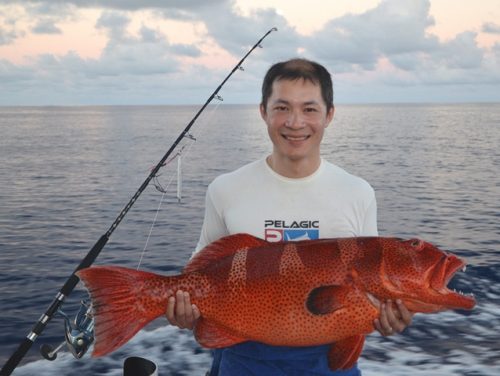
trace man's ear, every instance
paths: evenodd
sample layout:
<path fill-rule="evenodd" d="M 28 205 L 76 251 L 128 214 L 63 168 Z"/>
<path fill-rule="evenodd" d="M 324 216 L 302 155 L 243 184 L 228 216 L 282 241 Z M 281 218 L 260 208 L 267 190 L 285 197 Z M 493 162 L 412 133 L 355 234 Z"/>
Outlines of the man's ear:
<path fill-rule="evenodd" d="M 260 109 L 260 113 L 263 120 L 265 120 L 267 116 L 266 106 L 264 104 L 260 104 L 259 109 Z"/>
<path fill-rule="evenodd" d="M 331 123 L 334 117 L 335 108 L 333 105 L 328 112 L 326 116 L 327 117 L 326 128 Z"/>

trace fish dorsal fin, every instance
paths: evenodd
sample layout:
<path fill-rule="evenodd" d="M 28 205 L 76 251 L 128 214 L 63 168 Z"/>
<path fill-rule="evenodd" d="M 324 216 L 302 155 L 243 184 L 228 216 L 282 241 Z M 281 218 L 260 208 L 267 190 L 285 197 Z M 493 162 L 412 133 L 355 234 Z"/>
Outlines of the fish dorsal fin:
<path fill-rule="evenodd" d="M 215 261 L 222 258 L 230 256 L 240 250 L 258 247 L 270 244 L 266 241 L 245 233 L 241 233 L 224 237 L 208 245 L 196 254 L 184 268 L 184 273 L 193 272 L 204 268 L 211 264 Z"/>
<path fill-rule="evenodd" d="M 348 286 L 326 285 L 311 290 L 307 299 L 306 304 L 307 309 L 314 315 L 322 315 L 331 313 L 343 307 L 347 295 L 351 290 Z"/>

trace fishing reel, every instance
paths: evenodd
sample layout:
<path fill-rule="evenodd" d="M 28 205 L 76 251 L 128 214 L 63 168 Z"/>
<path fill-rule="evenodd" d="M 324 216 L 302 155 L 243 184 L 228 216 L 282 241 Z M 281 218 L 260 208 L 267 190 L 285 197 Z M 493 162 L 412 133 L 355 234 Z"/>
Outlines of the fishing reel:
<path fill-rule="evenodd" d="M 72 324 L 67 314 L 60 310 L 57 312 L 64 318 L 65 334 L 65 340 L 55 348 L 47 344 L 43 344 L 40 349 L 42 356 L 46 359 L 51 361 L 55 360 L 59 351 L 66 345 L 75 358 L 80 359 L 88 350 L 94 339 L 94 335 L 93 331 L 94 327 L 94 320 L 92 312 L 92 305 L 82 300 L 80 308 Z"/>

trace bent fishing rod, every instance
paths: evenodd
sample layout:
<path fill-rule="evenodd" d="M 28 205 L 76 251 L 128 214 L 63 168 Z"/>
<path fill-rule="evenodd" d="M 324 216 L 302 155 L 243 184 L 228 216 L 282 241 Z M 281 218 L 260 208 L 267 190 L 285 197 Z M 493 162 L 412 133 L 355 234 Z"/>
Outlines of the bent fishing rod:
<path fill-rule="evenodd" d="M 75 273 L 80 270 L 91 266 L 107 243 L 112 234 L 149 184 L 157 175 L 158 171 L 164 166 L 169 157 L 185 137 L 191 138 L 189 131 L 201 114 L 214 98 L 220 99 L 218 93 L 235 71 L 242 68 L 242 64 L 246 59 L 257 47 L 261 47 L 261 42 L 272 32 L 278 28 L 272 28 L 260 38 L 234 67 L 209 97 L 180 134 L 165 154 L 122 210 L 106 232 L 101 236 L 76 268 L 56 295 L 46 311 L 35 324 L 31 331 L 24 339 L 0 371 L 0 376 L 10 375 L 30 349 L 37 337 L 41 335 L 48 323 L 57 312 L 61 313 L 60 308 L 65 300 L 78 284 L 79 280 Z M 88 317 L 91 307 L 82 307 L 75 320 L 77 327 L 76 333 L 71 324 L 67 325 L 66 340 L 68 346 L 75 357 L 80 358 L 88 348 L 93 340 L 92 330 L 94 321 Z M 50 360 L 56 359 L 54 355 L 64 344 L 63 342 L 56 350 L 44 356 Z M 63 314 L 67 324 L 70 320 Z"/>

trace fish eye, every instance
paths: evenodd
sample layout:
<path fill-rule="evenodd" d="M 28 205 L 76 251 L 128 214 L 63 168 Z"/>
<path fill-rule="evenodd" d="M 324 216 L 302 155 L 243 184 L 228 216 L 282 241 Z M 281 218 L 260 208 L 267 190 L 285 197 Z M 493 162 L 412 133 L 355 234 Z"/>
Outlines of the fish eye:
<path fill-rule="evenodd" d="M 422 244 L 422 241 L 418 239 L 413 239 L 412 241 L 411 239 L 410 245 L 415 248 L 420 248 Z"/>

